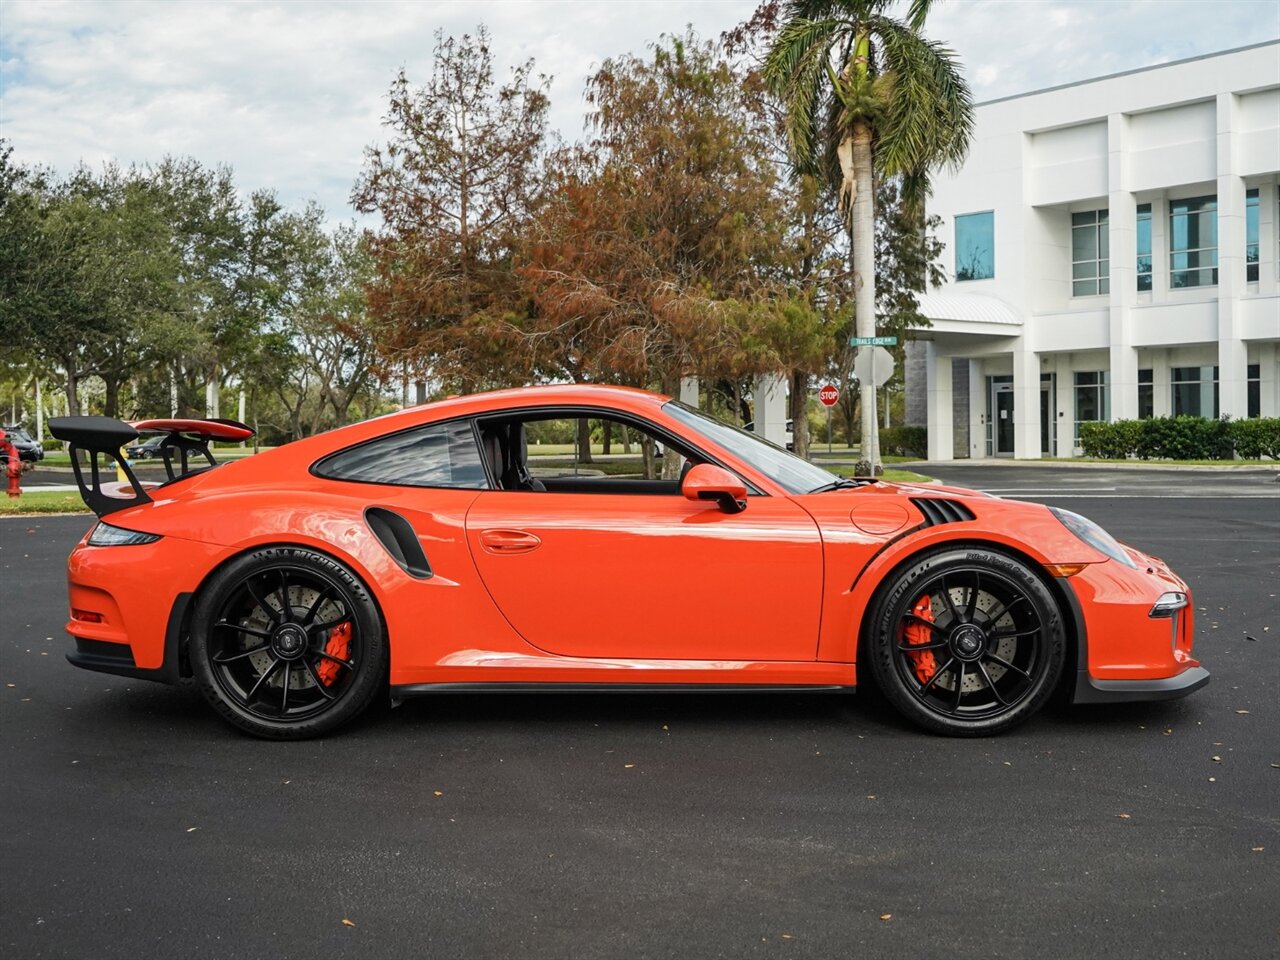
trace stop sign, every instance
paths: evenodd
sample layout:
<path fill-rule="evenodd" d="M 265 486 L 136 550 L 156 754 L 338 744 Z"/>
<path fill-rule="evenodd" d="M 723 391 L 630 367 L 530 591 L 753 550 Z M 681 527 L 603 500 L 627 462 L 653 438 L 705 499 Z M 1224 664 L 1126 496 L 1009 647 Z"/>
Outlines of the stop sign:
<path fill-rule="evenodd" d="M 820 401 L 824 406 L 831 407 L 837 404 L 839 397 L 839 392 L 836 386 L 829 384 L 825 384 L 820 389 L 818 393 L 818 397 Z"/>

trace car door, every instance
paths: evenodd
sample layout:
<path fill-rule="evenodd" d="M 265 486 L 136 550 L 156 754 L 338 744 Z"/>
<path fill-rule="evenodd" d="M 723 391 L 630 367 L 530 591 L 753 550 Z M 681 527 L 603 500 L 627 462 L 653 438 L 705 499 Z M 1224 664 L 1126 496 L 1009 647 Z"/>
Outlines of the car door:
<path fill-rule="evenodd" d="M 751 496 L 746 511 L 726 515 L 713 503 L 663 495 L 492 490 L 478 496 L 466 515 L 467 538 L 481 577 L 501 612 L 526 641 L 547 652 L 571 657 L 683 660 L 762 660 L 807 661 L 815 660 L 821 603 L 822 553 L 817 525 L 806 512 L 786 497 Z"/>

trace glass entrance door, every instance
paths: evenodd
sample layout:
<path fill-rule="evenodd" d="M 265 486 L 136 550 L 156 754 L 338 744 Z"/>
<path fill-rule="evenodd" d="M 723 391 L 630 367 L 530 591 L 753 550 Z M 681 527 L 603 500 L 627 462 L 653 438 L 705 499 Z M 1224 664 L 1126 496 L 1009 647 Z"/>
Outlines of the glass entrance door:
<path fill-rule="evenodd" d="M 1042 374 L 1040 387 L 1041 447 L 1041 453 L 1046 456 L 1054 456 L 1056 449 L 1056 420 L 1053 413 L 1056 407 L 1056 386 L 1054 374 Z"/>
<path fill-rule="evenodd" d="M 988 376 L 987 429 L 987 447 L 988 455 L 1001 456 L 1012 456 L 1014 452 L 1014 409 L 1012 377 L 1008 375 Z"/>
<path fill-rule="evenodd" d="M 996 455 L 1012 455 L 1014 451 L 1013 391 L 1011 385 L 996 389 L 995 399 Z"/>

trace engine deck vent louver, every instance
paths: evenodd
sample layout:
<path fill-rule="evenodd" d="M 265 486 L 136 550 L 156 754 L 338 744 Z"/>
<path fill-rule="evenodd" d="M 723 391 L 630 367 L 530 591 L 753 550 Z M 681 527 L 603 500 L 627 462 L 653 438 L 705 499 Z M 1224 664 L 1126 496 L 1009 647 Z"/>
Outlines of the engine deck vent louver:
<path fill-rule="evenodd" d="M 941 498 L 912 498 L 912 502 L 921 512 L 925 518 L 924 527 L 949 523 L 971 521 L 975 519 L 974 515 L 968 508 L 958 501 Z"/>

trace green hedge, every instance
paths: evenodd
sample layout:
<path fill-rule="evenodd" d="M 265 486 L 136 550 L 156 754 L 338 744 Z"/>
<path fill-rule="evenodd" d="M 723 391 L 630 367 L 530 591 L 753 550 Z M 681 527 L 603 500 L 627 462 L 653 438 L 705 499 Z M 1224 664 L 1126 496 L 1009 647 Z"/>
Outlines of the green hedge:
<path fill-rule="evenodd" d="M 1084 456 L 1106 459 L 1122 459 L 1227 460 L 1237 455 L 1245 459 L 1280 458 L 1280 418 L 1258 418 L 1234 421 L 1229 418 L 1213 419 L 1185 416 L 1106 422 L 1085 422 L 1080 425 L 1080 442 Z"/>
<path fill-rule="evenodd" d="M 927 428 L 915 426 L 881 428 L 879 435 L 881 455 L 918 457 L 923 458 L 927 456 Z"/>

